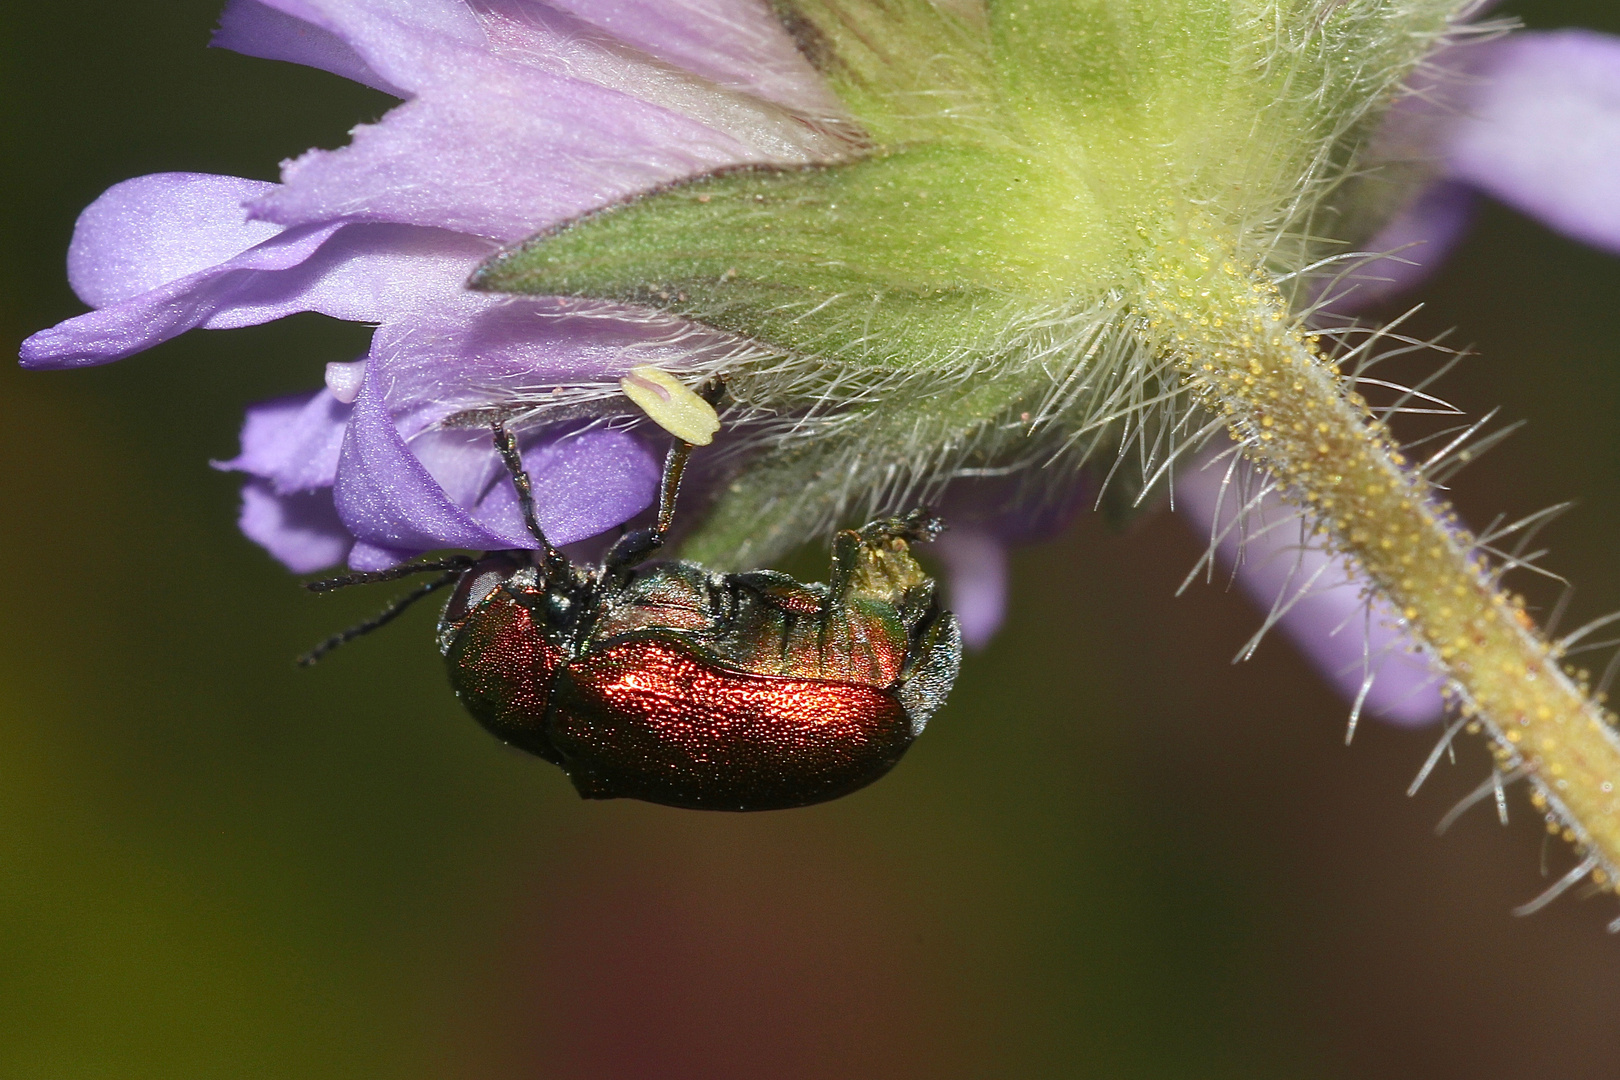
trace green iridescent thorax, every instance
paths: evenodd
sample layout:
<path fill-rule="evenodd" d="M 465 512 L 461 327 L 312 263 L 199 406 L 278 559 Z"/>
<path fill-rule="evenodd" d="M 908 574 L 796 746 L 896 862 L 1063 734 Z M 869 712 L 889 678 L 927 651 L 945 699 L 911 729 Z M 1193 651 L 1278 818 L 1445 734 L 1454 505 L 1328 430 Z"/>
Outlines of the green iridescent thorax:
<path fill-rule="evenodd" d="M 802 583 L 774 570 L 721 575 L 691 562 L 656 564 L 640 571 L 612 597 L 579 650 L 596 651 L 618 640 L 654 636 L 680 643 L 704 661 L 731 671 L 775 677 L 828 680 L 888 689 L 907 675 L 907 659 L 920 624 L 937 616 L 933 584 L 911 554 L 907 541 L 896 533 L 894 521 L 840 533 L 835 542 L 830 583 Z"/>
<path fill-rule="evenodd" d="M 807 167 L 723 170 L 554 227 L 485 264 L 474 283 L 492 291 L 594 297 L 655 307 L 751 339 L 759 354 L 725 367 L 738 418 L 817 412 L 786 435 L 769 433 L 686 552 L 712 565 L 755 565 L 841 519 L 892 512 L 894 500 L 927 501 L 956 470 L 1078 458 L 1115 449 L 1162 397 L 1159 349 L 1136 317 L 1165 261 L 1204 255 L 1187 237 L 1219 236 L 1217 247 L 1241 267 L 1291 272 L 1360 240 L 1404 190 L 1382 179 L 1357 181 L 1358 153 L 1403 78 L 1447 30 L 1460 0 L 771 0 L 784 25 L 835 91 L 864 137 L 846 157 Z"/>

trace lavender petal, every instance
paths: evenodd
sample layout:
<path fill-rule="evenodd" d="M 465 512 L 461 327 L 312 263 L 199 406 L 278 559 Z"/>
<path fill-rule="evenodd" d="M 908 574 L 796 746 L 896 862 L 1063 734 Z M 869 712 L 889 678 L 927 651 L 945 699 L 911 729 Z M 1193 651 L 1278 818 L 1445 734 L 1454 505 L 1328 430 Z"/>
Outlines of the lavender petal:
<path fill-rule="evenodd" d="M 268 489 L 279 496 L 333 487 L 345 430 L 351 410 L 326 390 L 256 404 L 248 409 L 241 437 L 241 452 L 236 458 L 216 463 L 216 468 L 246 472 L 268 483 Z"/>
<path fill-rule="evenodd" d="M 842 116 L 845 111 L 820 75 L 805 59 L 767 6 L 751 0 L 553 0 L 554 4 L 644 52 L 728 87 L 813 115 Z"/>
<path fill-rule="evenodd" d="M 255 278 L 272 277 L 303 264 L 340 226 L 332 225 L 286 231 L 215 267 L 192 274 L 113 305 L 60 323 L 25 340 L 19 352 L 24 368 L 58 369 L 97 365 L 128 357 L 217 318 L 231 315 L 243 291 L 252 287 Z M 301 308 L 293 307 L 279 313 L 288 314 Z"/>
<path fill-rule="evenodd" d="M 738 141 L 705 124 L 613 90 L 494 59 L 480 50 L 453 45 L 441 47 L 440 70 L 422 80 L 418 96 L 390 112 L 380 122 L 355 128 L 350 146 L 334 151 L 313 150 L 285 165 L 282 186 L 252 204 L 254 217 L 289 225 L 345 218 L 433 226 L 511 243 L 593 208 L 664 183 L 713 169 L 761 159 Z"/>
<path fill-rule="evenodd" d="M 417 556 L 429 549 L 402 550 L 373 545 L 363 541 L 356 541 L 349 553 L 348 564 L 351 570 L 362 572 L 388 570 Z"/>
<path fill-rule="evenodd" d="M 408 445 L 387 405 L 386 368 L 373 360 L 368 365 L 366 384 L 357 399 L 339 459 L 334 498 L 345 525 L 365 544 L 398 552 L 454 547 L 482 550 L 536 547 L 523 525 L 506 477 L 486 431 L 424 429 Z M 632 436 L 615 430 L 578 433 L 550 432 L 524 444 L 525 465 L 534 485 L 539 519 L 553 543 L 564 544 L 595 535 L 628 519 L 652 503 L 660 469 L 656 457 Z"/>
<path fill-rule="evenodd" d="M 385 407 L 382 393 L 374 389 L 373 372 L 368 371 L 367 384 L 355 402 L 341 451 L 333 495 L 340 518 L 357 539 L 373 546 L 405 551 L 426 550 L 439 547 L 497 550 L 530 546 L 532 541 L 516 532 L 496 533 L 476 522 L 466 508 L 455 504 L 408 446 Z"/>
<path fill-rule="evenodd" d="M 523 444 L 524 467 L 533 482 L 539 522 L 550 541 L 561 546 L 601 534 L 625 522 L 653 504 L 661 469 L 659 458 L 637 438 L 623 431 L 597 430 L 575 434 L 551 432 Z M 515 530 L 523 528 L 514 490 L 503 467 L 496 482 L 485 489 L 475 508 L 475 516 Z"/>
<path fill-rule="evenodd" d="M 1583 30 L 1517 34 L 1489 44 L 1474 66 L 1482 81 L 1472 94 L 1468 112 L 1457 120 L 1447 156 L 1451 174 L 1580 241 L 1620 253 L 1620 38 Z"/>
<path fill-rule="evenodd" d="M 220 25 L 209 44 L 253 57 L 290 62 L 323 70 L 401 98 L 408 95 L 376 73 L 354 49 L 336 33 L 257 0 L 230 0 L 220 18 Z"/>
<path fill-rule="evenodd" d="M 354 541 L 337 517 L 330 490 L 277 494 L 266 481 L 254 479 L 243 487 L 239 526 L 244 534 L 259 544 L 295 573 L 311 573 L 341 562 Z"/>
<path fill-rule="evenodd" d="M 935 542 L 934 550 L 945 565 L 947 607 L 957 615 L 961 626 L 963 645 L 975 651 L 986 647 L 1002 624 L 1006 615 L 1009 574 L 1007 544 L 990 529 L 968 525 L 953 526 Z"/>
<path fill-rule="evenodd" d="M 243 204 L 275 187 L 271 183 L 235 177 L 189 173 L 159 173 L 133 178 L 111 186 L 78 216 L 68 254 L 69 281 L 79 298 L 96 309 L 109 306 L 224 263 L 275 237 L 282 228 L 272 223 L 247 220 Z"/>
<path fill-rule="evenodd" d="M 379 363 L 386 371 L 388 405 L 407 438 L 459 410 L 541 401 L 560 384 L 589 382 L 612 383 L 637 364 L 656 364 L 678 368 L 702 360 L 708 351 L 733 347 L 732 339 L 663 316 L 632 312 L 615 306 L 545 298 L 507 298 L 465 293 L 450 301 L 428 304 L 379 328 L 373 339 L 368 366 Z"/>
<path fill-rule="evenodd" d="M 1329 286 L 1325 299 L 1328 310 L 1341 315 L 1351 315 L 1413 288 L 1427 278 L 1446 260 L 1472 223 L 1478 199 L 1472 188 L 1457 181 L 1441 181 L 1426 188 L 1363 246 L 1366 251 L 1383 255 L 1357 267 L 1343 280 Z"/>
<path fill-rule="evenodd" d="M 19 352 L 26 368 L 65 368 L 102 364 L 127 357 L 193 328 L 223 329 L 259 324 L 302 311 L 318 311 L 340 319 L 381 322 L 441 298 L 456 297 L 475 311 L 497 302 L 494 298 L 471 295 L 462 288 L 467 273 L 493 250 L 487 241 L 437 230 L 384 225 L 333 224 L 287 229 L 231 258 L 31 336 Z M 109 251 L 86 242 L 83 251 Z"/>
<path fill-rule="evenodd" d="M 1279 602 L 1289 606 L 1278 625 L 1348 700 L 1360 696 L 1368 671 L 1374 676 L 1364 702 L 1364 711 L 1399 724 L 1417 726 L 1435 721 L 1444 711 L 1439 678 L 1425 658 L 1416 652 L 1396 613 L 1377 597 L 1368 602 L 1368 589 L 1340 556 L 1329 553 L 1303 537 L 1298 512 L 1269 497 L 1249 513 L 1247 529 L 1230 528 L 1243 503 L 1241 476 L 1226 486 L 1227 462 L 1204 460 L 1177 477 L 1176 505 L 1202 539 L 1218 538 L 1217 557 L 1228 571 L 1236 562 L 1235 580 L 1256 605 L 1268 612 Z"/>

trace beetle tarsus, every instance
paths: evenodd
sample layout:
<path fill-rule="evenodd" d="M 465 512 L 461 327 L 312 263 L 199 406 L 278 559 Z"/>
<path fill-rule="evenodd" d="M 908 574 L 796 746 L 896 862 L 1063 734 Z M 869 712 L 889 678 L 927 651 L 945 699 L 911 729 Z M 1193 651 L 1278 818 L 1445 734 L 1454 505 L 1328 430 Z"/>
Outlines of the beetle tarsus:
<path fill-rule="evenodd" d="M 947 527 L 944 520 L 925 508 L 917 508 L 902 516 L 874 521 L 863 527 L 859 532 L 863 539 L 873 541 L 895 538 L 913 542 L 933 542 Z"/>

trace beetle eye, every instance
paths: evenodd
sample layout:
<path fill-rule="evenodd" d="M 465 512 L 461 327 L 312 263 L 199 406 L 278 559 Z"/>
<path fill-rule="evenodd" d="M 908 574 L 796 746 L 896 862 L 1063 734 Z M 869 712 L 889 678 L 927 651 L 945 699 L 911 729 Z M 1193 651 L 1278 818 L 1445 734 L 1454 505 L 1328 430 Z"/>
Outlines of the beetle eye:
<path fill-rule="evenodd" d="M 461 622 L 505 581 L 526 564 L 510 553 L 498 553 L 483 558 L 463 574 L 445 610 L 444 621 L 452 624 Z"/>

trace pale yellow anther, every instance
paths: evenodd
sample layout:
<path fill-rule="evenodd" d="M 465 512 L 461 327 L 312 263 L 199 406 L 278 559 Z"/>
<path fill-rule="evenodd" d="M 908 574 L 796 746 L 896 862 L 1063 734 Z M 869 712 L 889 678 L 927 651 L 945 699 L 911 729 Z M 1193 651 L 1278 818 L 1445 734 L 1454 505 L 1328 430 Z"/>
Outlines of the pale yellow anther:
<path fill-rule="evenodd" d="M 678 439 L 699 446 L 710 444 L 720 425 L 718 416 L 710 404 L 669 373 L 651 365 L 643 365 L 633 369 L 619 381 L 621 390 L 656 423 Z"/>

